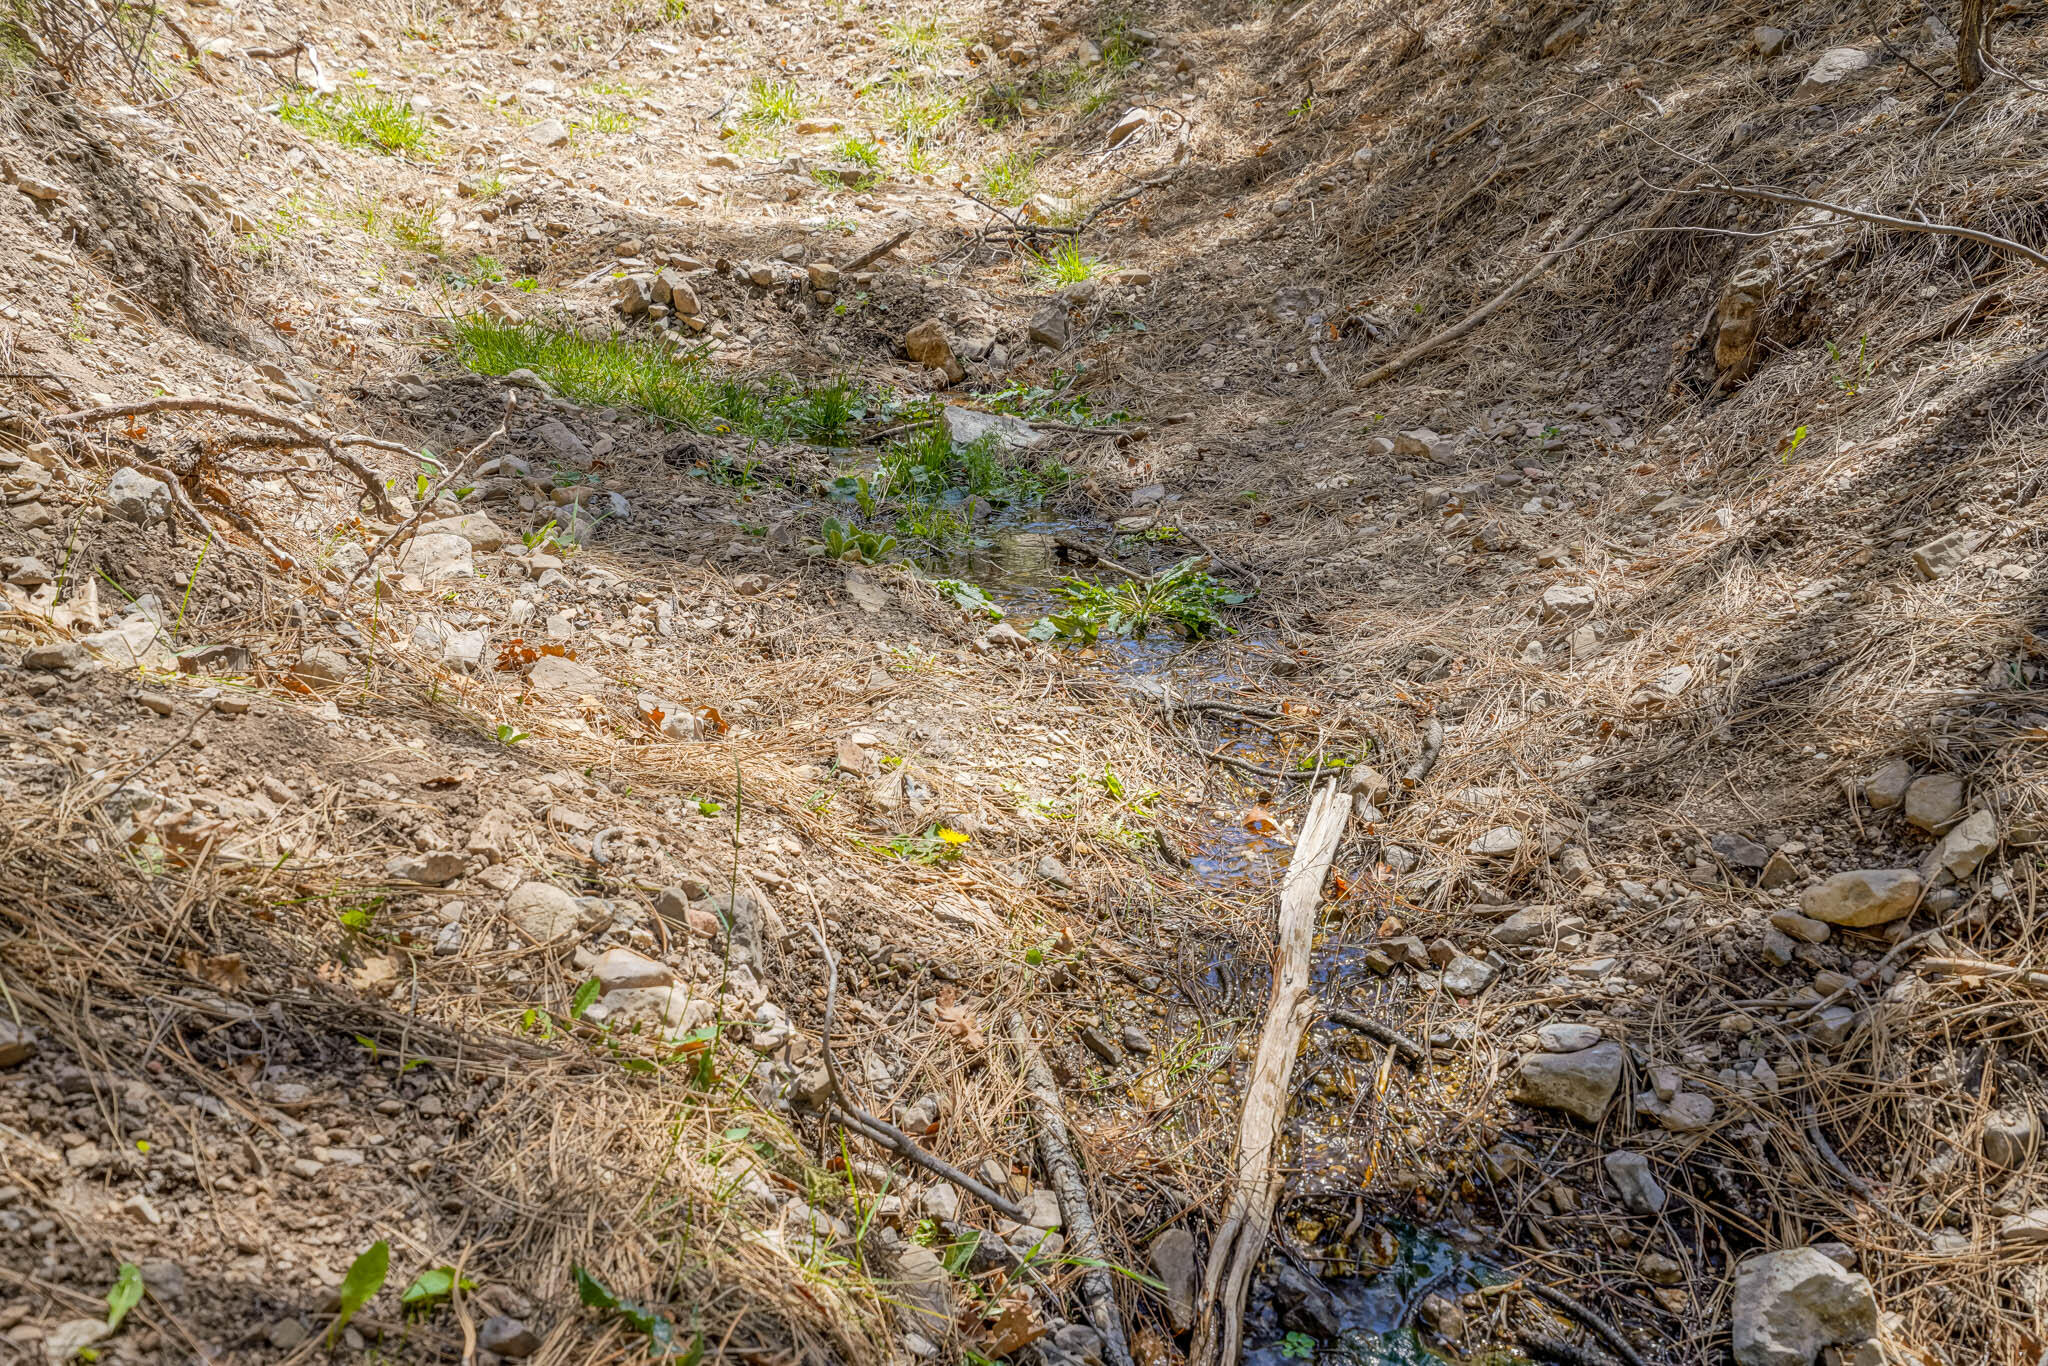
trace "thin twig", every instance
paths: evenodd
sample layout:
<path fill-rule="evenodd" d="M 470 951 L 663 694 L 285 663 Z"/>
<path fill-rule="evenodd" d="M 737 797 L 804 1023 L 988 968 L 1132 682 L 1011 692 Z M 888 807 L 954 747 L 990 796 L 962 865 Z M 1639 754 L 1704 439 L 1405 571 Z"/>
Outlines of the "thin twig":
<path fill-rule="evenodd" d="M 245 402 L 214 398 L 165 396 L 146 400 L 54 415 L 44 420 L 50 426 L 94 424 L 125 417 L 144 416 L 160 412 L 213 411 L 275 425 L 300 438 L 307 445 L 316 446 L 355 476 L 383 516 L 396 517 L 397 513 L 376 476 L 352 456 L 345 453 L 333 437 L 317 431 L 288 416 Z"/>
<path fill-rule="evenodd" d="M 1024 1209 L 973 1177 L 924 1150 L 898 1128 L 871 1115 L 856 1104 L 844 1084 L 832 1047 L 838 979 L 837 960 L 825 937 L 821 911 L 814 902 L 814 933 L 828 969 L 827 1001 L 820 1046 L 835 1104 L 833 1118 L 878 1145 L 892 1150 L 915 1165 L 954 1184 L 1013 1221 L 1027 1224 L 1030 1218 Z"/>
<path fill-rule="evenodd" d="M 1957 237 L 2013 253 L 2036 265 L 2048 267 L 2048 255 L 2008 238 L 1967 226 L 1900 218 L 1761 187 L 1709 183 L 1687 190 L 1673 191 L 1691 193 L 1717 193 L 1731 197 L 1819 210 L 1901 232 Z"/>

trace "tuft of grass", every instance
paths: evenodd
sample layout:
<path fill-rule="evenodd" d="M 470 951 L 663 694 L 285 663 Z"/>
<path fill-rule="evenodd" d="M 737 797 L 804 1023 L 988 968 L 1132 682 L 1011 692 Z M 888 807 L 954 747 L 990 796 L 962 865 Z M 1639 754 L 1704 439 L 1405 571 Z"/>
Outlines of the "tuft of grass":
<path fill-rule="evenodd" d="M 514 324 L 479 315 L 453 319 L 451 345 L 456 359 L 467 368 L 486 375 L 502 375 L 523 367 L 534 372 L 571 400 L 588 406 L 631 408 L 663 420 L 708 432 L 732 432 L 773 441 L 800 440 L 821 445 L 847 445 L 874 404 L 865 390 L 845 376 L 816 386 L 781 377 L 767 382 L 712 377 L 700 352 L 676 352 L 654 341 L 620 336 L 587 337 L 566 329 L 530 323 Z"/>
<path fill-rule="evenodd" d="M 403 209 L 390 216 L 388 226 L 392 239 L 400 244 L 428 254 L 441 255 L 446 248 L 439 232 L 436 212 L 430 205 L 413 209 Z"/>
<path fill-rule="evenodd" d="M 1124 638 L 1143 638 L 1150 629 L 1164 624 L 1193 639 L 1228 633 L 1232 630 L 1221 618 L 1219 608 L 1245 600 L 1199 568 L 1203 560 L 1194 556 L 1142 581 L 1123 581 L 1107 587 L 1074 578 L 1065 579 L 1054 591 L 1070 605 L 1071 612 L 1042 622 L 1030 633 L 1043 640 L 1057 634 L 1091 640 L 1103 630 Z"/>
<path fill-rule="evenodd" d="M 884 25 L 884 36 L 892 52 L 901 60 L 912 63 L 928 63 L 935 59 L 943 44 L 945 35 L 942 23 L 935 15 L 918 18 L 895 20 Z"/>
<path fill-rule="evenodd" d="M 608 134 L 626 134 L 634 128 L 635 120 L 631 114 L 604 106 L 594 107 L 584 118 L 572 122 L 572 131 L 589 131 Z"/>
<path fill-rule="evenodd" d="M 1042 281 L 1055 284 L 1068 284 L 1092 278 L 1102 271 L 1103 263 L 1097 258 L 1083 254 L 1075 240 L 1067 239 L 1056 249 L 1043 255 L 1025 252 L 1027 268 Z"/>
<path fill-rule="evenodd" d="M 802 101 L 794 82 L 773 80 L 756 76 L 749 85 L 745 109 L 742 114 L 743 121 L 763 127 L 778 128 L 795 122 L 802 114 Z"/>
<path fill-rule="evenodd" d="M 357 86 L 321 97 L 302 90 L 288 92 L 278 107 L 279 119 L 309 135 L 324 138 L 351 149 L 386 155 L 400 155 L 424 160 L 431 158 L 431 136 L 425 119 L 406 102 L 369 87 Z"/>
<path fill-rule="evenodd" d="M 936 172 L 943 164 L 932 151 L 927 139 L 922 136 L 907 138 L 904 151 L 904 162 L 906 169 L 915 174 L 928 174 Z"/>
<path fill-rule="evenodd" d="M 1022 205 L 1036 190 L 1036 155 L 1028 150 L 1019 149 L 1011 151 L 983 168 L 978 179 L 984 192 L 998 203 L 1009 205 Z"/>
<path fill-rule="evenodd" d="M 907 141 L 936 137 L 961 107 L 961 100 L 934 82 L 896 71 L 885 81 L 869 89 L 867 95 L 878 104 L 892 131 Z"/>
<path fill-rule="evenodd" d="M 856 163 L 872 169 L 879 169 L 881 165 L 881 150 L 875 143 L 862 138 L 848 137 L 840 142 L 834 150 L 835 154 L 839 159 Z"/>
<path fill-rule="evenodd" d="M 943 424 L 937 424 L 890 443 L 881 453 L 875 484 L 878 497 L 902 496 L 930 505 L 950 495 L 979 497 L 992 504 L 1034 504 L 1065 483 L 1070 475 L 1064 466 L 1048 461 L 1034 467 L 1005 464 L 1001 450 L 991 438 L 956 446 Z"/>

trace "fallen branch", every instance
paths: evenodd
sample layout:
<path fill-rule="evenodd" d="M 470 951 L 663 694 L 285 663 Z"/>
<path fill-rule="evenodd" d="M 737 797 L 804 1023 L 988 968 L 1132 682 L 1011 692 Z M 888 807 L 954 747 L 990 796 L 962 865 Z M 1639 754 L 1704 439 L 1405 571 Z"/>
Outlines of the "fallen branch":
<path fill-rule="evenodd" d="M 1103 566 L 1136 582 L 1144 582 L 1148 576 L 1125 566 L 1109 558 L 1085 543 L 1067 537 L 1054 535 L 1053 541 L 1056 548 L 1085 557 L 1083 564 Z"/>
<path fill-rule="evenodd" d="M 364 562 L 350 577 L 345 592 L 352 592 L 355 584 L 382 553 L 423 520 L 440 494 L 460 479 L 465 478 L 480 456 L 507 431 L 513 407 L 512 395 L 507 393 L 504 413 L 498 426 L 464 456 L 456 468 L 448 473 L 420 499 L 414 513 L 382 540 L 368 555 Z"/>
<path fill-rule="evenodd" d="M 1839 1155 L 1821 1130 L 1816 1110 L 1810 1104 L 1803 1110 L 1804 1132 L 1826 1165 L 1853 1191 L 1922 1243 L 1931 1243 L 1931 1236 L 1901 1215 L 1879 1198 L 1870 1182 L 1853 1171 Z"/>
<path fill-rule="evenodd" d="M 814 902 L 814 933 L 828 969 L 827 1001 L 820 1046 L 834 1103 L 830 1117 L 872 1142 L 896 1152 L 906 1160 L 964 1190 L 1009 1219 L 1022 1223 L 1028 1222 L 1028 1212 L 982 1182 L 921 1148 L 898 1128 L 866 1112 L 855 1103 L 845 1087 L 832 1048 L 837 989 L 837 957 L 831 951 L 824 935 L 822 914 Z"/>
<path fill-rule="evenodd" d="M 905 229 L 897 233 L 879 245 L 838 268 L 842 275 L 848 275 L 863 269 L 911 237 L 913 229 Z"/>
<path fill-rule="evenodd" d="M 1030 1035 L 1021 1012 L 1010 1015 L 1011 1040 L 1024 1073 L 1025 1087 L 1032 1107 L 1038 1139 L 1039 1156 L 1059 1200 L 1065 1232 L 1069 1235 L 1071 1254 L 1083 1268 L 1077 1284 L 1078 1293 L 1103 1344 L 1104 1356 L 1110 1366 L 1132 1366 L 1132 1359 L 1114 1296 L 1107 1265 L 1079 1166 L 1069 1145 L 1062 1103 L 1056 1082 Z"/>
<path fill-rule="evenodd" d="M 1606 209 L 1583 222 L 1558 246 L 1540 256 L 1534 264 L 1486 303 L 1455 325 L 1426 339 L 1368 373 L 1352 387 L 1358 389 L 1384 381 L 1451 342 L 1459 339 L 1475 330 L 1516 296 L 1559 256 L 1573 249 L 1581 239 L 1619 208 L 1622 201 L 1618 199 Z"/>
<path fill-rule="evenodd" d="M 1273 992 L 1247 1087 L 1235 1157 L 1235 1180 L 1223 1221 L 1212 1236 L 1210 1256 L 1198 1302 L 1194 1344 L 1188 1360 L 1195 1366 L 1234 1366 L 1240 1356 L 1246 1295 L 1252 1270 L 1262 1254 L 1285 1177 L 1274 1162 L 1284 1122 L 1291 1072 L 1315 1003 L 1309 995 L 1310 952 L 1322 885 L 1329 871 L 1353 803 L 1333 779 L 1319 791 L 1309 809 L 1280 894 Z"/>
<path fill-rule="evenodd" d="M 342 451 L 335 438 L 317 431 L 292 418 L 249 403 L 204 397 L 166 397 L 58 414 L 44 420 L 51 426 L 84 425 L 169 411 L 210 411 L 272 424 L 299 438 L 303 444 L 321 448 L 329 458 L 353 474 L 383 516 L 396 519 L 397 513 L 376 476 L 352 456 Z M 358 444 L 372 444 L 372 438 L 350 438 Z"/>
<path fill-rule="evenodd" d="M 1420 786 L 1433 770 L 1439 758 L 1444 740 L 1444 732 L 1441 723 L 1432 718 L 1426 726 L 1422 750 L 1417 758 L 1402 775 L 1400 780 L 1403 791 L 1412 791 Z"/>
<path fill-rule="evenodd" d="M 1368 1016 L 1344 1009 L 1325 1008 L 1323 1017 L 1331 1022 L 1364 1034 L 1390 1047 L 1400 1056 L 1414 1064 L 1424 1063 L 1428 1055 L 1421 1047 L 1397 1031 Z"/>
<path fill-rule="evenodd" d="M 1525 1279 L 1522 1284 L 1528 1292 L 1544 1300 L 1594 1331 L 1629 1366 L 1644 1366 L 1643 1359 L 1628 1339 L 1605 1318 L 1567 1293 L 1541 1282 Z"/>
<path fill-rule="evenodd" d="M 1895 231 L 1962 238 L 2015 254 L 2038 266 L 2048 267 L 2048 255 L 2008 238 L 1965 226 L 1901 218 L 1852 208 L 1826 201 L 1759 187 L 1710 183 L 1691 189 L 1689 193 L 1717 193 L 1731 197 L 1819 210 L 1857 221 L 1866 222 Z"/>

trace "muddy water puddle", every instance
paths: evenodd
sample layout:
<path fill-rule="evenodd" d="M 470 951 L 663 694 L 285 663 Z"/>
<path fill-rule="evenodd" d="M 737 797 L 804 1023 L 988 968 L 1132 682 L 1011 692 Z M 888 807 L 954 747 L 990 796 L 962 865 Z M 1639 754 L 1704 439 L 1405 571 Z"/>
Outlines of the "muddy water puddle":
<path fill-rule="evenodd" d="M 1244 1362 L 1257 1366 L 1312 1360 L 1370 1366 L 1443 1361 L 1416 1327 L 1418 1309 L 1428 1296 L 1456 1299 L 1500 1277 L 1450 1231 L 1369 1218 L 1364 1204 L 1381 1162 L 1378 1137 L 1388 1118 L 1390 1075 L 1386 1048 L 1325 1020 L 1314 1027 L 1297 1068 L 1284 1159 L 1292 1172 L 1276 1223 L 1276 1244 L 1252 1287 L 1246 1311 Z M 1118 542 L 1110 526 L 1067 519 L 991 527 L 967 550 L 921 562 L 928 573 L 977 585 L 1019 631 L 1064 607 L 1055 590 L 1065 577 L 1089 572 L 1064 560 L 1061 541 L 1103 548 L 1140 573 L 1164 570 L 1186 552 L 1169 544 Z M 1189 855 L 1190 878 L 1212 896 L 1246 905 L 1270 905 L 1279 892 L 1308 787 L 1221 772 L 1212 791 L 1221 801 L 1203 811 Z M 1063 645 L 1076 676 L 1154 695 L 1222 701 L 1253 690 L 1240 664 L 1278 646 L 1238 621 L 1241 633 L 1224 642 L 1189 641 L 1164 632 L 1140 639 L 1102 638 L 1091 646 Z M 1250 1038 L 1263 1014 L 1271 976 L 1270 963 L 1226 940 L 1197 946 L 1177 1015 L 1179 1027 L 1207 1039 L 1214 1025 L 1234 1020 Z M 1319 941 L 1312 970 L 1316 999 L 1402 1028 L 1407 1011 L 1396 984 L 1367 970 L 1362 951 L 1337 930 Z M 1262 728 L 1211 716 L 1185 732 L 1196 742 L 1263 767 L 1282 767 L 1295 761 Z"/>

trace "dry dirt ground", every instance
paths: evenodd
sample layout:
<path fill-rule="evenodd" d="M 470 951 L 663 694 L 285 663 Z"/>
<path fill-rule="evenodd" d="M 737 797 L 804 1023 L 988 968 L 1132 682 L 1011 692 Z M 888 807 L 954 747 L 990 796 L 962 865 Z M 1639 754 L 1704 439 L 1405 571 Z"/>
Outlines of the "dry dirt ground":
<path fill-rule="evenodd" d="M 2048 20 L 1992 7 L 1982 83 L 1963 92 L 1952 7 L 1721 4 L 1000 5 L 170 3 L 16 0 L 0 30 L 0 1077 L 0 1360 L 598 1360 L 1182 1362 L 1227 1318 L 1253 1361 L 2037 1362 L 2048 1339 L 2048 1055 L 2040 1039 L 2048 589 L 2043 577 Z M 1328 779 L 1352 805 L 1318 917 L 1309 1028 L 1275 1152 L 1240 1154 L 1240 1113 L 1271 986 L 1275 897 L 1311 786 Z M 1049 639 L 1059 578 L 1148 582 L 1197 555 L 1228 631 Z M 1247 1303 L 1216 1302 L 1200 1279 L 1242 1165 L 1286 1179 Z M 1041 1136 L 1063 1113 L 1095 1231 Z"/>

